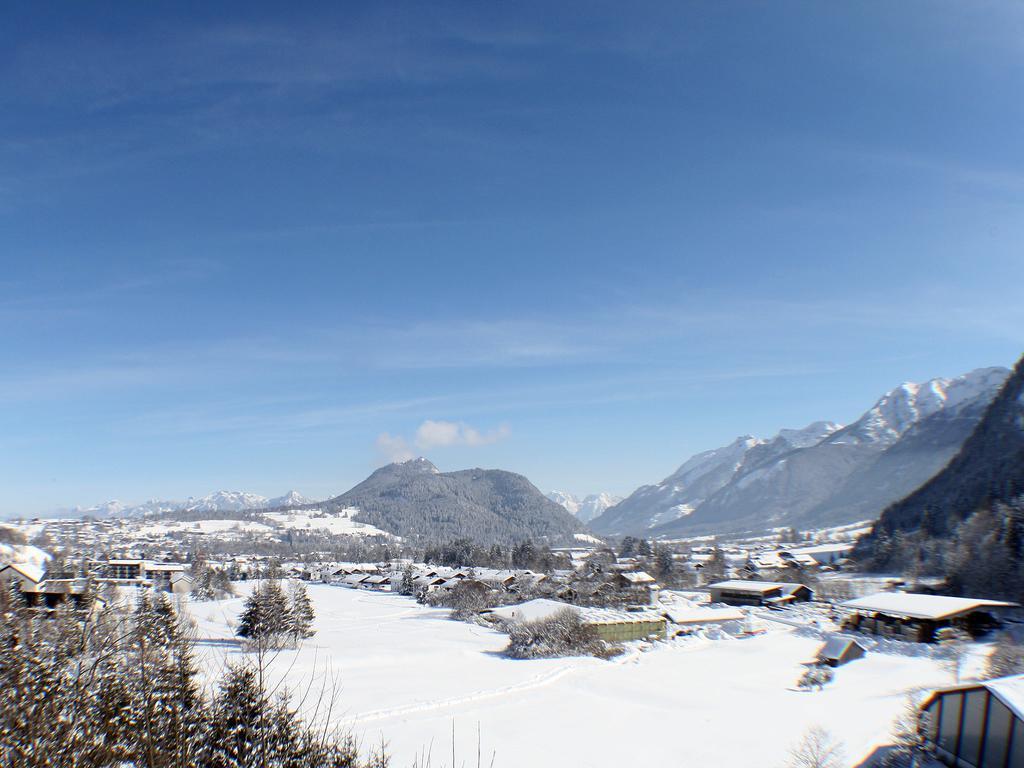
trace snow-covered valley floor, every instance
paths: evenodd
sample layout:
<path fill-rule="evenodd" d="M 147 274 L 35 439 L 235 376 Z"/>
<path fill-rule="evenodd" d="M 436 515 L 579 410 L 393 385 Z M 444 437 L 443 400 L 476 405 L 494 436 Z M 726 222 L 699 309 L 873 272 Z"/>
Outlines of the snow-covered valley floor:
<path fill-rule="evenodd" d="M 478 731 L 485 765 L 534 767 L 613 766 L 636 764 L 731 766 L 782 766 L 789 748 L 809 725 L 820 724 L 844 743 L 849 765 L 856 765 L 875 746 L 884 742 L 909 688 L 950 685 L 950 675 L 933 659 L 873 653 L 836 671 L 836 680 L 820 693 L 797 692 L 795 682 L 821 643 L 777 624 L 766 634 L 748 639 L 696 640 L 661 643 L 647 652 L 632 651 L 610 662 L 587 658 L 516 661 L 499 656 L 507 637 L 494 631 L 446 619 L 448 611 L 426 608 L 402 596 L 314 584 L 308 586 L 317 614 L 316 635 L 299 649 L 282 651 L 273 661 L 273 672 L 294 692 L 338 687 L 331 720 L 350 729 L 368 747 L 386 740 L 395 766 L 405 768 L 430 753 L 433 767 L 451 766 L 453 724 L 458 765 L 476 766 Z M 230 638 L 242 599 L 190 604 L 189 608 L 197 621 L 203 667 L 211 675 L 243 654 Z"/>

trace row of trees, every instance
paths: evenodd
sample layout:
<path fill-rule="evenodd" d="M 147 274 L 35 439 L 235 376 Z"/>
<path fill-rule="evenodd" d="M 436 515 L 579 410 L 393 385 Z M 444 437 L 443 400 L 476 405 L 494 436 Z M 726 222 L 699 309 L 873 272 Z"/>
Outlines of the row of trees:
<path fill-rule="evenodd" d="M 526 539 L 508 547 L 496 542 L 488 547 L 467 538 L 459 538 L 446 542 L 426 545 L 422 553 L 422 562 L 453 567 L 478 567 L 527 569 L 539 572 L 550 572 L 557 568 L 569 567 L 571 564 L 567 556 L 552 552 L 549 546 Z"/>
<path fill-rule="evenodd" d="M 246 663 L 227 667 L 212 692 L 204 690 L 197 672 L 191 625 L 178 614 L 167 595 L 141 593 L 133 608 L 107 606 L 89 614 L 67 607 L 48 615 L 28 610 L 15 589 L 0 601 L 0 764 L 14 768 L 106 768 L 123 764 L 141 768 L 353 768 L 362 764 L 382 768 L 388 763 L 385 755 L 376 755 L 364 764 L 352 740 L 297 716 L 288 693 L 266 688 L 262 655 L 249 657 Z"/>
<path fill-rule="evenodd" d="M 235 633 L 259 648 L 278 648 L 297 644 L 302 640 L 313 636 L 315 632 L 312 625 L 315 619 L 315 613 L 304 583 L 297 581 L 290 581 L 287 594 L 278 581 L 272 579 L 258 584 L 246 599 Z"/>
<path fill-rule="evenodd" d="M 1024 498 L 1017 498 L 1009 502 L 998 502 L 977 511 L 957 526 L 952 536 L 932 536 L 925 525 L 914 531 L 875 532 L 870 554 L 864 564 L 868 567 L 881 570 L 896 570 L 907 574 L 910 581 L 922 576 L 943 576 L 951 593 L 975 595 L 1019 601 L 1024 597 Z"/>

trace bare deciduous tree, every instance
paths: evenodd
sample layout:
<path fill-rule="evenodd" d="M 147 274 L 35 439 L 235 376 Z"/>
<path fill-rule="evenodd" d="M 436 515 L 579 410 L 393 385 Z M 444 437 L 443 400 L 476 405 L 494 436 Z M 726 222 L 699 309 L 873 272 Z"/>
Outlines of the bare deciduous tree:
<path fill-rule="evenodd" d="M 829 732 L 820 726 L 815 725 L 807 729 L 800 742 L 790 750 L 790 756 L 787 764 L 788 768 L 844 768 L 844 753 L 841 744 L 835 740 Z"/>

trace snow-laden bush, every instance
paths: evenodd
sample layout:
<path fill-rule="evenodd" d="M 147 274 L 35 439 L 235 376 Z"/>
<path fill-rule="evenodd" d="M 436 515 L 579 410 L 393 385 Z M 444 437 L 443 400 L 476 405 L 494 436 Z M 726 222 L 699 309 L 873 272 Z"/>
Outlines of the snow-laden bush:
<path fill-rule="evenodd" d="M 593 628 L 582 623 L 577 613 L 567 608 L 548 618 L 531 621 L 513 623 L 508 626 L 510 641 L 505 653 L 508 657 L 521 659 L 540 658 L 582 655 L 608 656 L 611 649 L 598 636 Z"/>
<path fill-rule="evenodd" d="M 797 684 L 800 689 L 805 690 L 823 689 L 823 687 L 832 681 L 834 677 L 834 673 L 831 667 L 824 665 L 815 665 L 807 668 Z"/>

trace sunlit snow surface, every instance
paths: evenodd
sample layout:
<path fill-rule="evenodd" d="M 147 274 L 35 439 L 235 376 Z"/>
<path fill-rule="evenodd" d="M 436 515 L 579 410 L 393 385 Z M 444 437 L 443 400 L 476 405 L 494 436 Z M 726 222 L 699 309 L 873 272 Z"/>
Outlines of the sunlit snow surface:
<path fill-rule="evenodd" d="M 749 639 L 679 640 L 642 652 L 636 649 L 611 662 L 585 658 L 513 662 L 498 655 L 507 639 L 495 631 L 448 620 L 446 611 L 422 607 L 407 597 L 312 583 L 308 589 L 317 609 L 317 635 L 298 651 L 282 651 L 272 666 L 295 692 L 337 683 L 338 695 L 331 718 L 350 728 L 368 745 L 387 740 L 396 765 L 411 765 L 415 757 L 432 751 L 434 766 L 451 764 L 453 722 L 459 764 L 475 765 L 479 727 L 485 766 L 496 752 L 494 766 L 617 766 L 640 763 L 730 766 L 779 765 L 807 725 L 821 724 L 843 741 L 851 765 L 884 741 L 909 689 L 951 684 L 950 675 L 932 658 L 874 653 L 836 670 L 836 680 L 820 693 L 798 692 L 793 685 L 821 643 L 782 624 L 766 623 L 767 633 Z M 211 673 L 241 656 L 230 629 L 243 601 L 238 599 L 190 605 L 197 620 L 204 667 Z"/>

